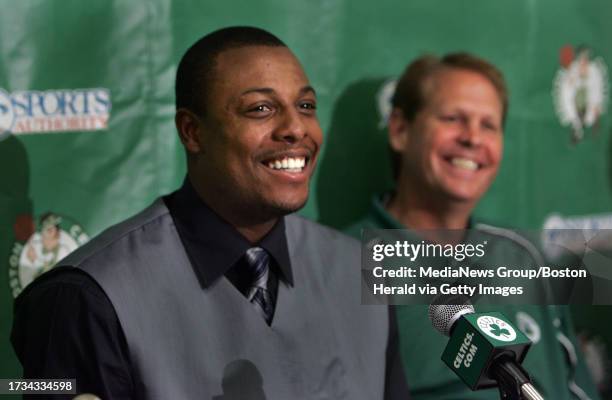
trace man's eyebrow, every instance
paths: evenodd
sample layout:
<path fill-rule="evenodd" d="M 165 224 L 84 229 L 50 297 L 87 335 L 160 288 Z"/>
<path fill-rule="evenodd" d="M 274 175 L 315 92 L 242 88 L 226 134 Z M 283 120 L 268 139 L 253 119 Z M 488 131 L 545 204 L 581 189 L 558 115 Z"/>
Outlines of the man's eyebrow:
<path fill-rule="evenodd" d="M 316 96 L 316 92 L 314 88 L 311 86 L 305 86 L 300 90 L 300 94 L 305 94 L 310 92 Z"/>
<path fill-rule="evenodd" d="M 258 93 L 271 94 L 275 92 L 272 88 L 262 87 L 264 88 L 259 88 L 255 87 L 257 88 L 251 88 L 246 90 L 241 93 L 241 96 L 252 93 Z"/>
<path fill-rule="evenodd" d="M 275 90 L 271 88 L 265 87 L 254 87 L 256 88 L 251 88 L 246 90 L 241 93 L 241 97 L 242 96 L 252 93 L 256 93 L 271 94 L 275 93 Z M 308 93 L 312 93 L 316 96 L 316 92 L 315 89 L 311 86 L 306 86 L 302 88 L 301 88 L 299 92 L 300 96 L 301 95 Z"/>

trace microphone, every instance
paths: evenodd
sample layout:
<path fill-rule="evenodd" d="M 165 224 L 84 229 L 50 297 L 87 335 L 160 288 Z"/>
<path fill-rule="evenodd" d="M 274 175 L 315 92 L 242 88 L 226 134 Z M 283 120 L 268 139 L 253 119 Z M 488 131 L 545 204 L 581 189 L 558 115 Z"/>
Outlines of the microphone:
<path fill-rule="evenodd" d="M 461 296 L 462 298 L 453 297 L 444 299 L 445 302 L 453 302 L 458 304 L 440 304 L 440 300 L 435 300 L 429 307 L 429 317 L 434 327 L 444 335 L 451 337 L 442 355 L 442 360 L 470 389 L 475 390 L 498 386 L 503 400 L 545 400 L 532 385 L 529 375 L 521 365 L 531 345 L 531 341 L 519 330 L 513 326 L 505 316 L 498 312 L 476 313 L 469 300 Z"/>

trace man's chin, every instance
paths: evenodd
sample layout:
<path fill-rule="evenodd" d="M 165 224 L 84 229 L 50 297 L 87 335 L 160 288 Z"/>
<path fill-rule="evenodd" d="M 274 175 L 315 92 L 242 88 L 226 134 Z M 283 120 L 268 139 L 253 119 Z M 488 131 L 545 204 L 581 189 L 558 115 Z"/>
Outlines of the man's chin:
<path fill-rule="evenodd" d="M 267 207 L 269 214 L 278 217 L 293 213 L 298 211 L 304 207 L 308 199 L 307 194 L 305 196 L 269 199 L 267 203 Z"/>
<path fill-rule="evenodd" d="M 253 225 L 266 223 L 297 211 L 304 207 L 307 200 L 307 196 L 298 198 L 294 197 L 293 198 L 285 197 L 287 198 L 271 197 L 265 197 L 251 198 L 248 200 L 237 203 L 236 209 L 241 211 L 238 213 L 234 212 L 234 216 L 243 224 L 253 224 Z"/>
<path fill-rule="evenodd" d="M 282 216 L 296 212 L 303 208 L 306 204 L 307 198 L 306 199 L 297 201 L 289 201 L 279 202 L 275 203 L 272 207 L 275 211 L 278 216 Z"/>
<path fill-rule="evenodd" d="M 482 195 L 478 193 L 474 193 L 457 191 L 447 191 L 445 194 L 448 199 L 453 202 L 466 204 L 467 205 L 471 204 L 474 206 L 476 205 L 482 196 Z"/>

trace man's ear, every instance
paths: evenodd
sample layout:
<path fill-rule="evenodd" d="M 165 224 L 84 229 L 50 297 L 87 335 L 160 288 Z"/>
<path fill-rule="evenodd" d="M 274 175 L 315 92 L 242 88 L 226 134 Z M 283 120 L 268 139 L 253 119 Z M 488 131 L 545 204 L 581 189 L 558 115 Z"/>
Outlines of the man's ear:
<path fill-rule="evenodd" d="M 404 152 L 408 142 L 408 137 L 409 123 L 405 118 L 402 110 L 396 107 L 395 107 L 390 114 L 388 124 L 388 129 L 389 143 L 392 150 L 400 154 Z"/>
<path fill-rule="evenodd" d="M 201 134 L 201 128 L 200 118 L 193 112 L 185 108 L 179 108 L 175 115 L 175 124 L 181 141 L 188 153 L 199 153 L 202 151 Z"/>

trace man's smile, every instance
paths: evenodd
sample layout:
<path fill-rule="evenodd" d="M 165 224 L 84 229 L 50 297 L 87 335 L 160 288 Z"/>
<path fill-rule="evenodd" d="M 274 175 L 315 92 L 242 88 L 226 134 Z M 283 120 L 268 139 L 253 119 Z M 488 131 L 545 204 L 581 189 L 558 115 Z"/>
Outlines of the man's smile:
<path fill-rule="evenodd" d="M 475 171 L 481 167 L 481 165 L 475 161 L 471 159 L 462 157 L 453 157 L 449 159 L 449 161 L 453 166 L 458 168 L 470 171 Z"/>
<path fill-rule="evenodd" d="M 267 165 L 269 168 L 277 170 L 283 170 L 289 172 L 301 172 L 304 168 L 307 162 L 307 157 L 300 156 L 296 157 L 284 157 L 271 160 L 264 162 L 264 165 Z"/>
<path fill-rule="evenodd" d="M 317 153 L 316 149 L 312 149 L 308 145 L 298 148 L 294 148 L 270 152 L 259 157 L 260 163 L 264 166 L 266 170 L 277 176 L 291 177 L 292 181 L 308 179 L 311 174 L 313 162 Z"/>

